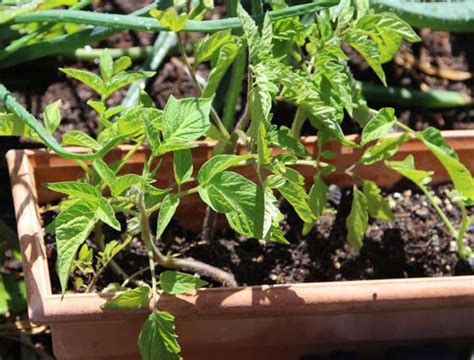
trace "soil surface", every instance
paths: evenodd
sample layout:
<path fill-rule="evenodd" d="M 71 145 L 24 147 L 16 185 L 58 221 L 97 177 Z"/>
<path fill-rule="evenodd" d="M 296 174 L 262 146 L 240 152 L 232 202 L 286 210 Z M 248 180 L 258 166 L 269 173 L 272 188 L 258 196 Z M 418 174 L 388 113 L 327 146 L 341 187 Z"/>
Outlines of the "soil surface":
<path fill-rule="evenodd" d="M 301 235 L 302 223 L 290 206 L 284 205 L 285 218 L 281 225 L 291 245 L 267 243 L 241 236 L 230 230 L 218 231 L 212 244 L 202 241 L 200 235 L 183 230 L 176 222 L 171 224 L 157 245 L 165 253 L 170 252 L 197 259 L 232 272 L 240 285 L 251 285 L 353 280 L 468 275 L 474 274 L 474 264 L 459 260 L 454 240 L 424 196 L 403 184 L 400 190 L 385 195 L 396 218 L 395 222 L 371 221 L 360 254 L 356 254 L 352 248 L 347 245 L 345 220 L 350 211 L 352 195 L 350 191 L 331 186 L 328 211 L 316 221 L 314 229 L 306 236 Z M 148 267 L 145 245 L 137 238 L 130 243 L 130 251 L 121 253 L 116 258 L 117 262 L 129 275 Z M 454 223 L 459 224 L 460 212 L 447 197 L 446 192 L 451 186 L 441 185 L 434 189 L 435 198 Z M 54 290 L 59 291 L 58 282 L 54 269 L 56 254 L 54 236 L 46 235 L 47 251 Z M 112 282 L 122 281 L 109 269 L 98 282 L 98 291 Z M 118 233 L 107 227 L 103 232 L 109 240 L 118 239 Z M 87 285 L 91 278 L 76 270 L 70 285 L 75 283 L 74 278 L 81 277 Z M 474 229 L 469 229 L 465 242 L 474 246 Z M 56 214 L 50 211 L 43 214 L 44 223 L 51 221 Z M 150 273 L 144 272 L 142 277 L 146 282 Z M 95 244 L 89 240 L 88 245 L 95 249 Z M 126 220 L 122 218 L 122 226 L 126 226 Z M 84 291 L 83 286 L 75 291 Z"/>

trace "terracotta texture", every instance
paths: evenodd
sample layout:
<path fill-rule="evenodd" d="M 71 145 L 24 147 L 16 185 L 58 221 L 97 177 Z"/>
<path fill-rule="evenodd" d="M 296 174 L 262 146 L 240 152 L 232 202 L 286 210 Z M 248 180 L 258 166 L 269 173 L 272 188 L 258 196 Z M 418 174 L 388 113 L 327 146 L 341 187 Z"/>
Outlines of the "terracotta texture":
<path fill-rule="evenodd" d="M 363 343 L 413 341 L 425 339 L 474 338 L 474 276 L 465 277 L 361 281 L 334 283 L 315 283 L 230 289 L 203 289 L 194 294 L 175 297 L 160 295 L 159 307 L 174 314 L 177 319 L 177 329 L 184 359 L 297 359 L 306 354 L 332 348 L 353 348 Z M 119 312 L 101 310 L 101 306 L 112 294 L 70 294 L 63 296 L 52 294 L 38 206 L 57 199 L 59 195 L 42 188 L 41 183 L 77 179 L 82 170 L 72 162 L 61 158 L 44 150 L 14 150 L 7 153 L 27 285 L 29 317 L 34 322 L 52 325 L 54 352 L 59 359 L 128 359 L 139 358 L 136 343 L 138 333 L 146 316 L 147 311 Z M 415 156 L 417 167 L 436 171 L 434 182 L 446 181 L 448 177 L 437 160 L 418 142 L 410 141 L 401 148 L 396 158 L 400 159 L 411 153 Z M 458 153 L 463 163 L 472 171 L 474 167 L 474 131 L 444 132 L 449 143 Z M 357 173 L 385 187 L 390 187 L 400 180 L 400 176 L 380 165 L 358 168 Z M 199 225 L 204 207 L 198 197 L 190 197 L 178 214 L 191 228 Z M 327 146 L 337 154 L 338 165 L 344 167 L 353 163 L 361 153 L 334 143 Z M 202 142 L 194 151 L 193 155 L 196 169 L 210 156 L 214 144 Z M 157 177 L 159 185 L 166 185 L 172 177 L 171 157 L 166 158 Z M 123 171 L 140 171 L 144 150 L 140 150 Z M 343 185 L 352 184 L 346 175 L 330 175 L 328 181 Z M 303 140 L 310 153 L 315 154 L 315 138 L 307 138 Z M 118 159 L 125 154 L 126 146 L 111 153 L 108 160 Z M 311 168 L 301 168 L 308 180 L 313 176 Z M 251 175 L 251 168 L 243 168 L 239 170 Z"/>

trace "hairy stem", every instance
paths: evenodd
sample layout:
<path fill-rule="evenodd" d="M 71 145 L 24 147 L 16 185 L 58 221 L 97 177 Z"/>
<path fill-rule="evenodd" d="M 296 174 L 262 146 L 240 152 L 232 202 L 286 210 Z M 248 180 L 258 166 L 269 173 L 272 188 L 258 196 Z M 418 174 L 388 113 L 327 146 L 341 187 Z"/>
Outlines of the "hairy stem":
<path fill-rule="evenodd" d="M 304 111 L 301 107 L 298 107 L 295 114 L 291 129 L 291 135 L 297 139 L 300 137 L 301 131 L 302 128 L 306 119 L 306 115 Z"/>
<path fill-rule="evenodd" d="M 153 242 L 149 224 L 149 217 L 143 201 L 143 195 L 141 195 L 138 200 L 136 205 L 140 213 L 140 224 L 142 235 L 142 239 L 146 246 L 148 251 L 150 262 L 150 270 L 152 273 L 154 283 L 156 280 L 154 273 L 155 261 L 160 265 L 164 267 L 181 270 L 194 272 L 211 278 L 225 285 L 233 287 L 238 286 L 233 275 L 220 269 L 191 258 L 177 258 L 165 255 L 157 248 Z M 157 295 L 155 290 L 153 296 Z"/>
<path fill-rule="evenodd" d="M 460 226 L 456 240 L 458 251 L 459 256 L 464 260 L 468 258 L 471 254 L 471 249 L 465 246 L 464 241 L 464 237 L 467 229 L 470 223 L 470 220 L 465 206 L 463 201 L 459 201 L 459 205 L 461 210 L 461 222 Z"/>

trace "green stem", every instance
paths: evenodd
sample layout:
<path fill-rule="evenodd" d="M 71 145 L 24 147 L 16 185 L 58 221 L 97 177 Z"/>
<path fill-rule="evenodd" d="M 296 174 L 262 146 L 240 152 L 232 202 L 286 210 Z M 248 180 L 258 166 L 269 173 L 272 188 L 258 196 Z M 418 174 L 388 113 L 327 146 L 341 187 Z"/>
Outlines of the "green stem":
<path fill-rule="evenodd" d="M 434 199 L 426 187 L 422 186 L 421 186 L 417 184 L 422 191 L 426 196 L 438 215 L 442 220 L 445 224 L 451 234 L 454 238 L 457 238 L 458 234 L 458 232 L 452 224 L 446 215 L 439 206 Z"/>
<path fill-rule="evenodd" d="M 297 139 L 300 137 L 301 131 L 302 128 L 306 119 L 306 115 L 304 110 L 299 106 L 296 111 L 294 119 L 292 124 L 291 131 L 292 136 Z"/>
<path fill-rule="evenodd" d="M 232 69 L 230 83 L 226 96 L 225 105 L 224 104 L 223 122 L 226 129 L 231 129 L 233 123 L 235 119 L 236 109 L 237 104 L 242 88 L 243 80 L 246 69 L 247 59 L 247 51 L 245 47 L 242 48 L 237 55 L 232 66 Z"/>
<path fill-rule="evenodd" d="M 44 21 L 54 23 L 62 22 L 89 25 L 101 26 L 117 30 L 167 31 L 169 31 L 168 28 L 160 24 L 158 20 L 151 18 L 143 18 L 134 16 L 118 14 L 98 13 L 88 11 L 72 10 L 47 10 L 19 16 L 12 20 L 12 24 L 20 24 Z M 240 20 L 236 17 L 223 19 L 202 21 L 189 20 L 186 25 L 181 31 L 186 32 L 215 32 L 228 29 L 240 29 L 241 25 Z M 321 10 L 337 4 L 338 0 L 322 0 L 306 4 L 298 5 L 270 12 L 268 14 L 272 21 L 303 15 L 304 14 Z M 263 15 L 253 17 L 257 21 L 261 20 Z"/>
<path fill-rule="evenodd" d="M 464 237 L 467 229 L 470 223 L 470 220 L 465 206 L 463 201 L 459 201 L 459 205 L 461 210 L 461 215 L 462 215 L 460 227 L 456 239 L 459 257 L 465 260 L 472 254 L 472 250 L 468 247 L 465 246 L 464 241 Z"/>
<path fill-rule="evenodd" d="M 70 159 L 85 160 L 93 160 L 97 158 L 101 158 L 111 150 L 124 141 L 126 137 L 122 135 L 111 140 L 98 151 L 94 153 L 80 154 L 70 152 L 61 146 L 57 141 L 44 127 L 36 118 L 27 111 L 5 87 L 0 84 L 0 101 L 2 101 L 7 109 L 18 117 L 27 126 L 34 130 L 40 138 L 45 143 L 59 156 Z"/>

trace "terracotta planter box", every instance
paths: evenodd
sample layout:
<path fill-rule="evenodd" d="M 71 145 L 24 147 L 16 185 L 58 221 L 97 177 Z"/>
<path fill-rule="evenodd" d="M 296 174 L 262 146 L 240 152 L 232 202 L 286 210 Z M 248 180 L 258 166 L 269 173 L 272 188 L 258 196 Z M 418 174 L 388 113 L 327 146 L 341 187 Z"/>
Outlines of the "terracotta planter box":
<path fill-rule="evenodd" d="M 434 339 L 474 338 L 474 276 L 458 277 L 315 283 L 251 287 L 231 289 L 222 288 L 198 290 L 195 294 L 176 297 L 160 295 L 159 308 L 173 313 L 177 319 L 177 329 L 184 359 L 298 359 L 306 353 L 317 353 L 329 349 L 353 348 L 368 343 L 412 341 Z M 14 150 L 8 153 L 7 157 L 12 185 L 28 295 L 29 316 L 33 322 L 51 325 L 55 355 L 60 359 L 129 359 L 138 358 L 137 335 L 146 316 L 147 311 L 125 312 L 104 311 L 100 307 L 112 294 L 67 294 L 62 300 L 60 295 L 52 294 L 38 205 L 56 200 L 59 195 L 42 188 L 41 183 L 77 179 L 82 170 L 72 162 L 43 150 L 27 151 Z M 411 141 L 403 146 L 397 155 L 399 159 L 412 152 L 419 168 L 436 170 L 435 183 L 447 180 L 447 176 L 436 159 L 419 142 Z M 474 131 L 444 132 L 449 142 L 469 169 L 474 170 Z M 400 176 L 380 165 L 361 168 L 359 174 L 375 181 L 382 187 L 389 187 L 400 180 Z M 198 197 L 188 199 L 187 206 L 181 206 L 179 215 L 191 227 L 198 225 L 201 219 L 197 212 L 204 209 Z M 349 166 L 358 155 L 357 151 L 329 143 L 329 148 L 336 152 L 339 166 Z M 201 143 L 194 151 L 195 167 L 199 167 L 211 154 L 213 143 Z M 132 159 L 124 171 L 139 171 L 144 149 Z M 343 186 L 350 184 L 350 179 L 342 175 L 332 175 L 327 180 Z M 163 185 L 172 178 L 171 168 L 169 173 L 160 172 L 158 180 Z M 314 155 L 316 147 L 314 138 L 305 138 L 306 147 Z M 110 154 L 109 160 L 123 156 L 126 146 Z M 310 178 L 312 169 L 301 169 Z"/>

